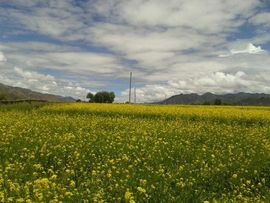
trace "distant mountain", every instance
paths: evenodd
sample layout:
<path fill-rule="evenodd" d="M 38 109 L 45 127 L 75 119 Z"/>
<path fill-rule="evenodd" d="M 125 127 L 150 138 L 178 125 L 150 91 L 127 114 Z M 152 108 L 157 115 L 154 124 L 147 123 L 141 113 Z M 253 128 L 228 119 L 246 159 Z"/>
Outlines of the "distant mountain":
<path fill-rule="evenodd" d="M 18 87 L 14 87 L 6 85 L 0 83 L 0 100 L 19 100 L 26 99 L 43 100 L 55 102 L 71 102 L 75 101 L 75 99 L 71 97 L 64 97 L 56 95 L 49 94 L 45 94 L 37 92 L 27 89 Z"/>
<path fill-rule="evenodd" d="M 252 105 L 265 106 L 269 106 L 270 104 L 270 94 L 256 93 L 243 93 L 243 92 L 232 94 L 227 94 L 219 95 L 211 93 L 209 93 L 209 92 L 202 95 L 194 94 L 196 93 L 188 94 L 183 94 L 175 95 L 163 101 L 157 103 L 162 104 L 215 104 L 234 105 Z"/>

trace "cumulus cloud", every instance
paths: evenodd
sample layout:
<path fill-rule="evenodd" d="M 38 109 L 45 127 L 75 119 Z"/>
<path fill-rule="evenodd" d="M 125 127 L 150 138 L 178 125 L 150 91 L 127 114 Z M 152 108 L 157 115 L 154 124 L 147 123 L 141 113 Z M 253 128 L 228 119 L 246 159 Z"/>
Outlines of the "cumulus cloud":
<path fill-rule="evenodd" d="M 118 58 L 110 54 L 86 52 L 79 48 L 75 47 L 45 43 L 35 42 L 22 42 L 5 43 L 2 47 L 11 59 L 9 63 L 4 66 L 1 66 L 2 76 L 1 81 L 7 84 L 29 88 L 38 91 L 53 93 L 67 96 L 68 95 L 83 99 L 90 90 L 92 91 L 109 89 L 105 86 L 109 85 L 112 78 L 117 78 L 124 67 L 120 62 Z M 46 72 L 51 72 L 51 74 L 46 74 Z M 56 77 L 52 75 L 56 73 Z"/>
<path fill-rule="evenodd" d="M 24 84 L 24 87 L 30 87 L 40 91 L 44 93 L 48 93 L 50 89 L 51 90 L 53 91 L 54 88 L 57 87 L 57 84 L 54 77 L 50 75 L 46 74 L 43 74 L 32 71 L 21 69 L 23 68 L 16 67 L 15 66 L 14 71 L 18 76 L 19 80 L 16 82 L 20 81 L 19 82 Z"/>
<path fill-rule="evenodd" d="M 15 74 L 13 73 L 12 77 L 11 76 L 11 75 L 6 74 L 1 77 L 3 78 L 0 77 L 6 84 L 14 86 L 18 86 L 26 88 L 29 88 L 35 91 L 38 91 L 44 93 L 48 93 L 61 95 L 66 96 L 72 96 L 75 98 L 85 99 L 86 94 L 90 91 L 89 89 L 79 86 L 79 84 L 70 80 L 66 80 L 60 79 L 48 74 L 44 74 L 29 70 L 25 70 L 25 69 L 19 67 L 15 67 L 14 70 Z M 10 79 L 8 78 L 12 78 L 14 79 Z M 16 80 L 16 82 L 13 81 Z"/>
<path fill-rule="evenodd" d="M 251 43 L 248 43 L 248 44 L 246 48 L 241 50 L 242 49 L 238 50 L 232 49 L 229 54 L 222 54 L 218 56 L 221 57 L 226 57 L 231 56 L 237 54 L 257 54 L 262 52 L 266 50 L 264 50 L 260 47 L 262 46 L 257 46 L 257 47 Z"/>
<path fill-rule="evenodd" d="M 265 77 L 261 74 L 256 74 L 254 75 L 248 74 L 242 71 L 239 71 L 235 73 L 215 72 L 211 74 L 200 77 L 191 78 L 184 80 L 169 80 L 167 83 L 163 84 L 147 85 L 136 89 L 137 101 L 140 102 L 149 101 L 154 102 L 163 100 L 173 95 L 183 93 L 183 94 L 196 93 L 202 94 L 208 92 L 219 94 L 232 93 L 242 92 L 263 93 L 270 93 L 270 84 L 269 86 L 270 79 L 266 78 L 266 77 L 270 76 L 270 72 L 266 74 L 269 75 Z M 117 98 L 120 100 L 122 99 L 124 101 L 128 94 L 128 89 L 123 91 L 121 97 Z"/>
<path fill-rule="evenodd" d="M 18 67 L 15 67 L 14 69 L 16 73 L 17 73 L 21 76 L 27 79 L 35 81 L 43 80 L 50 81 L 54 81 L 55 78 L 53 76 L 49 75 L 40 74 L 36 72 L 26 71 L 25 71 L 22 69 Z"/>
<path fill-rule="evenodd" d="M 260 46 L 257 47 L 251 43 L 249 43 L 246 48 L 247 49 L 239 50 L 231 50 L 231 53 L 234 54 L 247 53 L 252 54 L 256 54 L 261 52 L 264 51 Z"/>

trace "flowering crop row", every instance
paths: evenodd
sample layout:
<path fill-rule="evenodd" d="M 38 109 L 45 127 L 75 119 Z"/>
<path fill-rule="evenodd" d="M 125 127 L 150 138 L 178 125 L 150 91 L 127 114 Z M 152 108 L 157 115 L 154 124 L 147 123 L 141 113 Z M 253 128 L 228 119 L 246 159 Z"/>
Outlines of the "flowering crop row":
<path fill-rule="evenodd" d="M 73 104 L 51 104 L 36 108 L 13 108 L 9 106 L 0 108 L 0 202 L 141 202 L 270 202 L 270 108 L 264 107 L 239 107 L 179 106 L 94 104 L 75 103 Z"/>

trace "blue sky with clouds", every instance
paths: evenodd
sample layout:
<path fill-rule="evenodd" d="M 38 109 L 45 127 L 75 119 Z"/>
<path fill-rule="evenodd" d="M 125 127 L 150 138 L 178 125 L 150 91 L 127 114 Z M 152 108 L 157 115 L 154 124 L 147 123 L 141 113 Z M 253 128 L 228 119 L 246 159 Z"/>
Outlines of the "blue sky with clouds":
<path fill-rule="evenodd" d="M 129 71 L 133 72 L 137 89 L 137 100 L 141 102 L 160 100 L 175 94 L 195 92 L 199 93 L 212 92 L 216 93 L 245 92 L 259 92 L 270 93 L 270 0 L 264 0 L 167 0 L 63 0 L 0 0 L 0 83 L 28 88 L 38 91 L 80 98 L 84 98 L 88 91 L 94 92 L 104 90 L 117 92 L 117 101 L 126 101 L 128 97 L 128 90 Z"/>

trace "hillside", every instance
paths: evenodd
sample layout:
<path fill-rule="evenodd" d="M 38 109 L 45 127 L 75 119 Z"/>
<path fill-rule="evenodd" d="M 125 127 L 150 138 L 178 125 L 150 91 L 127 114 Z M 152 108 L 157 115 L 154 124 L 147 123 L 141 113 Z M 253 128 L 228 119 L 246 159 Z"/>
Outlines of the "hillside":
<path fill-rule="evenodd" d="M 55 102 L 70 102 L 75 101 L 75 99 L 71 97 L 64 97 L 56 95 L 49 94 L 45 94 L 37 92 L 27 89 L 18 87 L 14 87 L 6 85 L 0 83 L 0 100 L 17 100 L 28 99 L 43 100 Z"/>
<path fill-rule="evenodd" d="M 239 92 L 241 93 L 229 94 L 219 95 L 211 93 L 206 93 L 202 95 L 194 94 L 196 93 L 188 94 L 183 94 L 175 95 L 163 101 L 159 102 L 161 104 L 214 104 L 216 100 L 220 100 L 221 104 L 230 105 L 252 105 L 265 106 L 269 106 L 270 104 L 270 96 L 269 94 L 257 93 L 247 93 Z"/>

